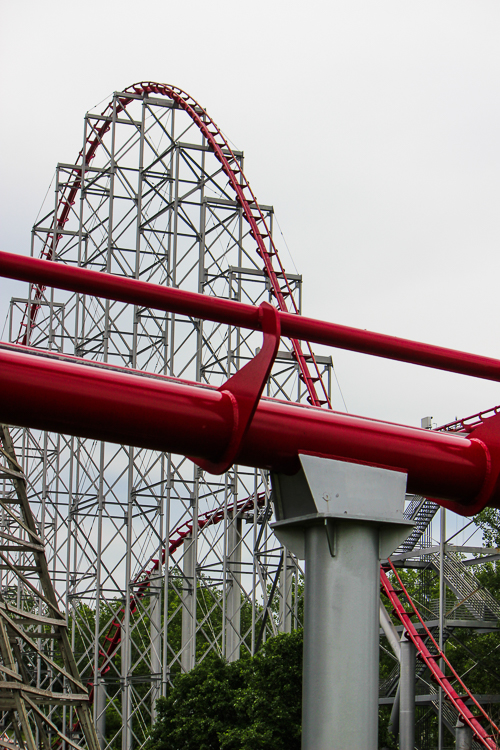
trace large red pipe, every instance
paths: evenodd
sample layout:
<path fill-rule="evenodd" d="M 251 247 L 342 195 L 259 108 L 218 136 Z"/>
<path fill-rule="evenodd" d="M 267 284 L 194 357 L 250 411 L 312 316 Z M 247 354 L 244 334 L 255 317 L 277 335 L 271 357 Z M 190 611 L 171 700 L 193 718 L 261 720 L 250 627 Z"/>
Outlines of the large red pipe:
<path fill-rule="evenodd" d="M 73 358 L 62 358 L 11 345 L 1 345 L 0 350 L 0 421 L 7 423 L 176 453 L 214 461 L 224 452 L 233 431 L 233 411 L 229 395 L 209 386 L 107 366 L 92 364 Z M 299 452 L 364 462 L 399 469 L 408 473 L 408 491 L 445 500 L 458 501 L 466 509 L 473 507 L 491 480 L 495 455 L 483 441 L 467 437 L 412 428 L 264 398 L 260 401 L 236 460 L 240 464 L 288 472 L 297 471 Z M 498 502 L 495 488 L 484 499 L 491 504 Z"/>
<path fill-rule="evenodd" d="M 4 252 L 0 252 L 0 275 L 15 279 L 152 308 L 257 330 L 260 326 L 258 308 L 250 305 L 132 279 L 80 268 L 68 265 Z M 295 339 L 333 346 L 358 352 L 500 382 L 500 361 L 495 359 L 349 327 L 283 312 L 279 312 L 282 335 Z"/>

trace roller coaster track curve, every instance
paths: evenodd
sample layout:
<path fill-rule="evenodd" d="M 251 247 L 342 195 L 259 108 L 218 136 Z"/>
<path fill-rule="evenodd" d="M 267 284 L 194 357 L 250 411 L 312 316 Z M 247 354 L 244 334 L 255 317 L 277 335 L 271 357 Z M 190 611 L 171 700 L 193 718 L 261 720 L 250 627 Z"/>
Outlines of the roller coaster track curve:
<path fill-rule="evenodd" d="M 272 295 L 279 310 L 296 314 L 300 311 L 264 215 L 231 147 L 215 123 L 201 106 L 181 88 L 152 82 L 142 82 L 130 86 L 110 101 L 101 113 L 100 122 L 87 137 L 57 201 L 52 232 L 47 234 L 40 253 L 40 258 L 52 261 L 57 260 L 57 248 L 83 184 L 83 177 L 87 172 L 112 125 L 112 121 L 135 100 L 150 96 L 165 97 L 172 101 L 175 107 L 182 109 L 200 130 L 207 144 L 220 164 L 248 226 L 269 283 Z M 126 608 L 131 614 L 137 609 L 140 599 L 147 595 L 151 579 L 169 555 L 182 545 L 193 529 L 187 528 L 176 528 L 161 551 L 161 560 L 149 559 L 131 583 L 136 588 L 127 605 L 117 612 L 108 628 L 99 652 L 99 670 L 102 675 L 108 671 L 121 642 L 123 621 Z M 331 409 L 330 399 L 309 342 L 304 350 L 300 341 L 291 339 L 293 355 L 298 367 L 299 376 L 305 386 L 309 403 Z M 42 283 L 33 287 L 31 303 L 26 304 L 16 343 L 28 344 L 33 330 L 37 324 L 37 318 L 46 288 Z M 222 519 L 220 508 L 198 518 L 198 530 L 208 525 L 219 523 Z M 237 502 L 237 511 L 243 513 L 249 502 L 253 505 L 253 499 Z M 90 704 L 94 699 L 94 686 L 89 684 Z M 260 496 L 256 504 L 263 503 Z"/>
<path fill-rule="evenodd" d="M 112 116 L 124 110 L 135 99 L 152 94 L 168 97 L 177 107 L 182 108 L 199 128 L 221 165 L 249 226 L 279 310 L 299 314 L 299 310 L 263 213 L 229 144 L 213 121 L 196 101 L 179 88 L 151 82 L 136 83 L 124 91 L 116 106 L 111 102 L 101 115 L 108 118 L 87 141 L 78 158 L 79 163 L 73 169 L 73 179 L 60 197 L 54 232 L 48 236 L 40 257 L 50 260 L 54 260 L 60 235 L 57 231 L 64 229 L 82 182 L 82 176 L 93 159 L 104 136 L 111 127 Z M 418 635 L 382 569 L 381 574 L 383 588 L 410 637 L 416 644 L 419 655 L 428 665 L 437 682 L 441 685 L 464 719 L 472 728 L 479 741 L 487 748 L 494 749 L 496 745 L 458 696 L 451 685 L 440 671 L 436 661 Z M 300 342 L 292 339 L 292 346 L 302 379 L 307 389 L 309 402 L 313 405 L 332 407 L 311 347 L 307 342 L 308 353 L 304 353 Z M 140 598 L 147 594 L 151 578 L 164 562 L 167 554 L 167 545 L 162 549 L 162 560 L 150 559 L 133 581 L 137 588 L 129 603 L 130 611 L 134 611 Z M 105 639 L 107 645 L 101 652 L 101 674 L 107 671 L 110 660 L 116 652 L 121 639 L 121 610 L 111 625 Z M 35 288 L 34 303 L 26 307 L 18 339 L 19 343 L 28 344 L 31 330 L 36 324 L 37 311 L 46 287 L 39 285 Z M 169 540 L 168 552 L 172 553 L 181 546 L 192 530 L 188 523 L 185 528 L 175 529 L 176 539 Z M 213 511 L 198 519 L 198 528 L 221 521 L 220 511 Z M 254 501 L 246 500 L 238 504 L 238 511 L 243 512 L 245 504 Z M 317 383 L 323 392 L 318 394 Z M 309 369 L 311 363 L 314 374 Z"/>
<path fill-rule="evenodd" d="M 264 263 L 264 271 L 270 282 L 272 292 L 279 310 L 299 314 L 299 309 L 263 213 L 251 188 L 229 144 L 215 123 L 201 106 L 188 94 L 178 87 L 152 82 L 141 82 L 133 85 L 124 90 L 117 106 L 110 102 L 101 115 L 106 119 L 96 132 L 87 138 L 85 147 L 80 151 L 74 171 L 74 179 L 63 192 L 59 200 L 55 223 L 56 228 L 52 235 L 48 235 L 41 253 L 41 258 L 53 260 L 60 236 L 56 230 L 63 230 L 82 184 L 82 175 L 94 157 L 103 137 L 111 127 L 112 116 L 124 111 L 133 100 L 150 94 L 161 95 L 171 99 L 177 107 L 182 108 L 198 127 L 220 163 L 250 228 L 250 232 L 256 243 L 258 252 Z M 291 339 L 292 348 L 300 370 L 300 376 L 306 387 L 311 405 L 331 407 L 330 399 L 310 344 L 306 342 L 307 354 L 303 351 L 301 343 L 297 340 Z M 35 326 L 39 304 L 45 290 L 45 286 L 37 285 L 33 303 L 26 307 L 17 342 L 27 345 L 31 331 Z M 290 299 L 291 307 L 289 311 L 286 297 Z M 316 384 L 322 389 L 318 395 Z M 312 374 L 308 362 L 313 366 Z M 266 246 L 266 239 L 269 243 L 269 250 Z M 273 266 L 274 257 L 277 268 Z"/>
<path fill-rule="evenodd" d="M 193 529 L 192 522 L 187 521 L 174 529 L 170 535 L 168 541 L 161 550 L 161 558 L 153 558 L 149 560 L 135 577 L 133 582 L 137 589 L 136 593 L 131 598 L 129 604 L 130 613 L 135 612 L 140 599 L 147 595 L 150 587 L 152 577 L 161 570 L 168 556 L 174 553 L 189 537 Z M 110 661 L 116 653 L 121 641 L 121 632 L 123 619 L 125 615 L 125 608 L 122 608 L 117 614 L 110 625 L 104 640 L 107 644 L 105 648 L 100 651 L 100 675 L 104 674 L 110 669 Z M 240 515 L 248 511 L 253 511 L 255 506 L 260 509 L 265 503 L 265 493 L 257 495 L 256 502 L 254 497 L 245 498 L 227 509 L 228 513 L 236 513 Z M 225 508 L 217 508 L 198 517 L 197 525 L 199 530 L 211 525 L 216 525 L 224 519 Z M 89 701 L 93 703 L 93 686 L 89 684 Z"/>

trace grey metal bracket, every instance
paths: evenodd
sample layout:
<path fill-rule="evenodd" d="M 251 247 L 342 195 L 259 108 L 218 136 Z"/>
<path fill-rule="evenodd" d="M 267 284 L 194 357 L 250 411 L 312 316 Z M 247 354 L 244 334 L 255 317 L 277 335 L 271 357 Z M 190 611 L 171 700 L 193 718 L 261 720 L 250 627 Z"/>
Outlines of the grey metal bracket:
<path fill-rule="evenodd" d="M 398 471 L 303 454 L 299 456 L 301 469 L 296 475 L 272 474 L 273 496 L 276 520 L 271 526 L 281 543 L 300 559 L 305 559 L 305 529 L 311 525 L 321 524 L 325 526 L 331 551 L 335 549 L 335 531 L 338 524 L 355 521 L 365 523 L 377 527 L 379 531 L 379 559 L 386 559 L 410 533 L 414 524 L 403 517 L 407 475 Z"/>

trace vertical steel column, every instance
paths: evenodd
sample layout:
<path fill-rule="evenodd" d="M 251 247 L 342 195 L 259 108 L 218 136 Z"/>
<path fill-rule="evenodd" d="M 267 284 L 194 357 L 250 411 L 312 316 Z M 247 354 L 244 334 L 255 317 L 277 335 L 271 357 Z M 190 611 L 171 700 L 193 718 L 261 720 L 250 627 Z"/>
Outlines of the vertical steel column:
<path fill-rule="evenodd" d="M 156 576 L 151 579 L 150 588 L 150 649 L 152 690 L 151 695 L 151 718 L 152 724 L 156 719 L 156 702 L 160 696 L 161 692 L 161 673 L 162 669 L 161 650 L 161 603 L 162 581 L 161 576 Z"/>
<path fill-rule="evenodd" d="M 292 629 L 292 593 L 294 566 L 292 558 L 286 547 L 283 551 L 284 558 L 283 567 L 280 578 L 281 597 L 280 598 L 280 630 L 285 633 L 290 633 Z"/>
<path fill-rule="evenodd" d="M 168 639 L 169 632 L 168 628 L 169 616 L 169 598 L 170 576 L 168 550 L 166 550 L 163 572 L 163 599 L 162 662 L 161 696 L 166 697 L 167 693 L 169 678 Z M 167 480 L 165 486 L 165 504 L 164 509 L 165 527 L 167 534 L 170 529 L 171 502 L 171 456 L 166 456 L 162 461 L 162 466 L 166 457 L 167 466 Z"/>
<path fill-rule="evenodd" d="M 305 562 L 304 644 L 302 731 L 302 750 L 376 750 L 378 745 L 378 655 L 379 633 L 379 560 L 388 556 L 409 533 L 412 527 L 403 517 L 406 482 L 406 475 L 392 471 L 310 456 L 300 456 L 302 471 L 295 476 L 273 475 L 274 500 L 277 522 L 273 525 L 276 535 L 285 546 Z"/>
<path fill-rule="evenodd" d="M 226 659 L 231 662 L 240 658 L 241 626 L 240 628 L 241 616 L 241 519 L 237 517 L 237 513 L 233 512 L 228 520 L 227 535 L 227 546 L 228 552 L 227 557 L 226 606 L 225 639 L 226 637 L 225 651 Z"/>
<path fill-rule="evenodd" d="M 324 526 L 316 525 L 306 529 L 305 538 L 306 571 L 305 584 L 302 746 L 305 750 L 349 750 L 376 750 L 378 718 L 378 662 L 379 598 L 378 529 L 354 521 L 343 524 L 336 528 L 335 556 L 331 555 L 329 540 Z"/>
<path fill-rule="evenodd" d="M 97 491 L 98 495 L 97 518 L 97 554 L 95 574 L 95 588 L 96 592 L 95 607 L 95 611 L 93 661 L 93 681 L 96 700 L 94 701 L 93 712 L 93 717 L 98 733 L 98 737 L 101 749 L 104 747 L 104 733 L 100 731 L 99 717 L 102 711 L 102 707 L 100 703 L 101 695 L 103 688 L 100 678 L 100 632 L 101 628 L 100 621 L 101 606 L 102 602 L 101 562 L 103 535 L 103 511 L 105 502 L 103 476 L 105 456 L 105 446 L 103 442 L 100 445 L 100 471 Z"/>
<path fill-rule="evenodd" d="M 104 750 L 106 743 L 105 735 L 106 729 L 106 692 L 104 680 L 102 678 L 96 679 L 94 685 L 95 694 L 94 701 L 94 712 L 96 729 L 100 750 Z"/>
<path fill-rule="evenodd" d="M 132 704 L 131 697 L 131 655 L 132 645 L 131 632 L 132 626 L 131 619 L 131 569 L 132 535 L 133 497 L 136 488 L 132 485 L 133 473 L 133 449 L 130 449 L 129 463 L 128 496 L 127 514 L 125 518 L 126 532 L 125 578 L 124 597 L 124 615 L 121 627 L 121 674 L 120 679 L 121 683 L 122 703 L 122 741 L 121 746 L 122 750 L 130 750 L 132 742 L 131 711 Z"/>
<path fill-rule="evenodd" d="M 196 598 L 194 594 L 195 578 L 196 550 L 195 537 L 192 531 L 186 539 L 184 545 L 182 592 L 182 624 L 181 647 L 181 663 L 183 670 L 187 672 L 194 667 L 195 659 L 195 635 L 196 613 L 195 609 L 196 603 Z"/>
<path fill-rule="evenodd" d="M 400 721 L 399 744 L 400 750 L 414 750 L 415 744 L 415 645 L 403 635 L 400 642 L 401 651 L 400 668 Z"/>

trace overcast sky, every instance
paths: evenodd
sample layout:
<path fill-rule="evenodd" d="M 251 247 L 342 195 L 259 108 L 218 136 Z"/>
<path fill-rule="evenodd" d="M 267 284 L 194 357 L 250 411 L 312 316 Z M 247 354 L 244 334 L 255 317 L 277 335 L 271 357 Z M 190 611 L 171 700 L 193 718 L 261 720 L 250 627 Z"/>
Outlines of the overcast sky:
<path fill-rule="evenodd" d="M 191 93 L 207 110 L 234 144 L 245 151 L 245 172 L 260 202 L 273 204 L 295 265 L 304 278 L 304 313 L 337 322 L 500 357 L 499 245 L 500 171 L 499 37 L 500 5 L 497 0 L 418 0 L 330 0 L 326 2 L 199 1 L 57 0 L 3 2 L 0 45 L 3 111 L 0 120 L 3 170 L 0 177 L 1 249 L 29 253 L 30 231 L 58 162 L 73 162 L 81 146 L 84 112 L 133 82 L 147 79 L 176 84 Z M 416 425 L 427 415 L 442 423 L 500 403 L 499 385 L 334 351 L 337 374 L 349 411 Z M 20 287 L 3 280 L 0 284 L 0 329 L 12 294 Z M 286 270 L 295 271 L 289 254 L 282 254 Z M 334 392 L 334 406 L 342 408 L 340 397 Z"/>

